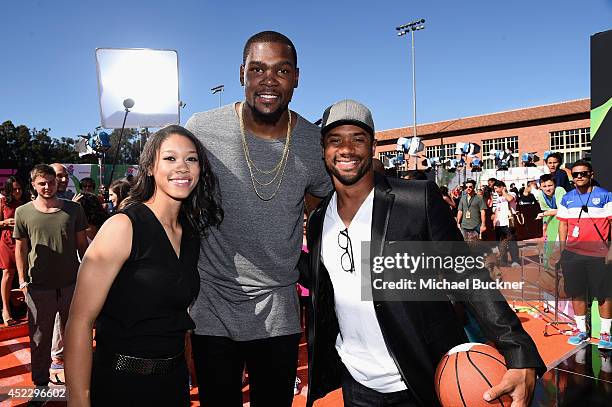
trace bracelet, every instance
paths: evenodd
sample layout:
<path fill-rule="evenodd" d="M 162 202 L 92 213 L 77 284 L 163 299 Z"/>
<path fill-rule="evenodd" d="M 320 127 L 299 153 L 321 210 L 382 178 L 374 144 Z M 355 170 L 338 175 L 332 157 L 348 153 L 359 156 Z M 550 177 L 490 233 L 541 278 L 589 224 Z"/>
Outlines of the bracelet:
<path fill-rule="evenodd" d="M 19 285 L 19 289 L 22 289 L 28 286 L 29 284 L 28 282 L 24 282 Z"/>

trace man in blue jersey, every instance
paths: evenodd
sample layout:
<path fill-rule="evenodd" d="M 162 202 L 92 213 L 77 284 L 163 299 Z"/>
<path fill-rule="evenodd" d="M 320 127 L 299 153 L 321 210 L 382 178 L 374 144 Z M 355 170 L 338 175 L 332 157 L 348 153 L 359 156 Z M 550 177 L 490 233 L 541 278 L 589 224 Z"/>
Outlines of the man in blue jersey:
<path fill-rule="evenodd" d="M 562 252 L 561 261 L 566 291 L 572 298 L 577 328 L 574 333 L 568 340 L 569 344 L 578 345 L 591 339 L 586 326 L 586 316 L 587 299 L 592 296 L 598 298 L 601 326 L 599 348 L 608 350 L 612 348 L 610 337 L 610 330 L 612 319 L 612 260 L 612 251 L 610 247 L 610 224 L 612 220 L 612 193 L 600 187 L 593 185 L 593 171 L 590 163 L 580 159 L 572 167 L 572 175 L 576 188 L 563 196 L 557 212 L 559 222 L 559 239 Z"/>

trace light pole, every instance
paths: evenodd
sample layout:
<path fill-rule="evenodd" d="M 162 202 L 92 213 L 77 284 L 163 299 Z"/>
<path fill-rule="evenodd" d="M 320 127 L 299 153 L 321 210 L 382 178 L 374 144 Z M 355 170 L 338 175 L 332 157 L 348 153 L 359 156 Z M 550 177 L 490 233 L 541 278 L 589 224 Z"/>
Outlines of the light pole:
<path fill-rule="evenodd" d="M 416 104 L 416 83 L 415 60 L 415 53 L 414 32 L 425 28 L 425 19 L 419 19 L 409 23 L 396 27 L 397 32 L 398 31 L 397 35 L 401 37 L 409 33 L 411 34 L 412 60 L 413 103 L 413 137 L 417 137 L 417 127 Z"/>
<path fill-rule="evenodd" d="M 217 93 L 219 94 L 219 107 L 221 107 L 221 95 L 224 90 L 224 86 L 223 84 L 212 88 L 211 87 L 211 91 L 213 95 Z"/>

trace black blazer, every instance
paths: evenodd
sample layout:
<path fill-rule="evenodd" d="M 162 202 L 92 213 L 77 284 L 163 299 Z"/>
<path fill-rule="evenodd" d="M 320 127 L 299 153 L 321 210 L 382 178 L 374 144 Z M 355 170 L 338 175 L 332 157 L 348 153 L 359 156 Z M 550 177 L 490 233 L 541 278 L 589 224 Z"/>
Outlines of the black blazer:
<path fill-rule="evenodd" d="M 455 345 L 467 342 L 467 337 L 450 301 L 422 302 L 374 301 L 374 309 L 388 350 L 409 390 L 418 404 L 424 407 L 439 406 L 434 387 L 434 375 L 437 364 L 443 355 Z M 462 239 L 448 206 L 444 201 L 436 184 L 430 181 L 410 181 L 388 178 L 376 174 L 371 233 L 370 257 L 382 255 L 387 241 L 456 241 Z M 334 346 L 339 329 L 335 312 L 333 287 L 328 273 L 320 259 L 323 220 L 333 192 L 320 205 L 310 217 L 307 237 L 310 256 L 303 256 L 300 261 L 301 283 L 310 288 L 311 308 L 308 321 L 309 376 L 307 406 L 311 406 L 315 400 L 340 387 L 342 364 Z M 536 368 L 539 375 L 547 371 L 534 343 L 506 302 L 492 301 L 472 303 L 468 300 L 463 303 L 477 317 L 487 337 L 493 340 L 506 359 L 509 368 Z"/>

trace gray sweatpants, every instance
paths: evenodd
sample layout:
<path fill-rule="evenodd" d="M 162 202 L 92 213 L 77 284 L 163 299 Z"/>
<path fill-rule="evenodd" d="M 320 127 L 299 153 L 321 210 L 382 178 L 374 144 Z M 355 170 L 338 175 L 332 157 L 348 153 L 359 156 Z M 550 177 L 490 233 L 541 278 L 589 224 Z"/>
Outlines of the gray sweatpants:
<path fill-rule="evenodd" d="M 59 314 L 60 324 L 63 330 L 67 321 L 71 302 L 75 286 L 71 285 L 60 289 L 53 289 L 29 286 L 26 301 L 28 309 L 28 321 L 30 341 L 31 356 L 32 378 L 33 383 L 38 386 L 44 386 L 48 385 L 50 375 L 49 370 L 51 362 L 50 357 L 56 314 Z"/>

